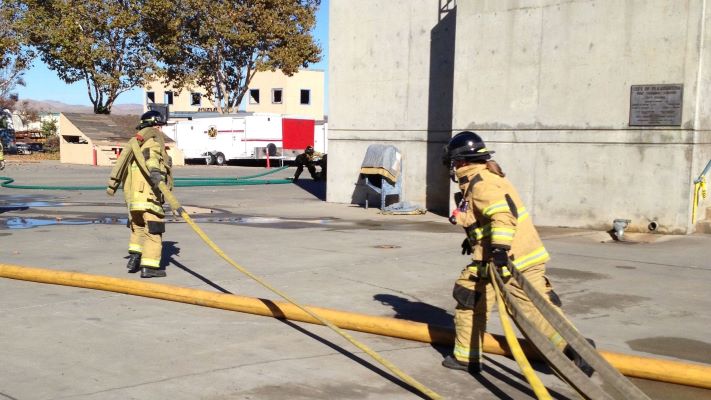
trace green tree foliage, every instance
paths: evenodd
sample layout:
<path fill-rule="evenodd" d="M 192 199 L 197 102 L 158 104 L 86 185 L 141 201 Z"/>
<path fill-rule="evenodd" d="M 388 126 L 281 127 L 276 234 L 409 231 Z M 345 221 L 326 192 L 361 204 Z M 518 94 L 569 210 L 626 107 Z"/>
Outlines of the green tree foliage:
<path fill-rule="evenodd" d="M 57 135 L 58 129 L 58 125 L 56 120 L 52 118 L 47 118 L 42 121 L 40 130 L 42 134 L 45 138 L 49 138 Z"/>
<path fill-rule="evenodd" d="M 33 53 L 25 44 L 25 37 L 22 33 L 20 22 L 23 14 L 23 8 L 13 0 L 0 0 L 0 108 L 5 109 L 13 109 L 18 99 L 17 94 L 13 92 L 17 85 L 23 86 L 24 82 L 22 78 L 23 72 L 29 67 L 33 57 Z"/>
<path fill-rule="evenodd" d="M 161 74 L 164 82 L 179 90 L 195 85 L 204 88 L 217 107 L 220 113 L 236 111 L 245 94 L 255 72 L 280 69 L 289 76 L 297 72 L 299 68 L 320 60 L 320 47 L 314 41 L 311 31 L 315 24 L 315 12 L 321 0 L 152 0 L 146 3 L 144 18 L 145 28 L 150 35 L 157 50 L 162 67 Z"/>
<path fill-rule="evenodd" d="M 113 103 L 120 94 L 137 86 L 142 86 L 154 71 L 155 59 L 150 51 L 148 37 L 140 26 L 142 0 L 20 0 L 27 11 L 24 20 L 24 26 L 27 30 L 31 43 L 35 46 L 44 62 L 66 83 L 85 81 L 89 97 L 97 114 L 110 114 Z"/>

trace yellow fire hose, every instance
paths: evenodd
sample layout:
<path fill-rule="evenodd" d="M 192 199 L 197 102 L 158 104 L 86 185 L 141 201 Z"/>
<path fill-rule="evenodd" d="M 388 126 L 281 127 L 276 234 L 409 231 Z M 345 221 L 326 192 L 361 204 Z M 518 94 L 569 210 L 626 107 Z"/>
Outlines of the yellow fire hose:
<path fill-rule="evenodd" d="M 538 400 L 547 400 L 552 399 L 550 394 L 534 371 L 520 345 L 518 341 L 515 333 L 508 318 L 507 309 L 497 280 L 492 278 L 492 285 L 495 291 L 498 311 L 501 323 L 505 336 L 507 342 L 511 350 L 512 355 L 519 366 L 524 376 L 529 383 Z M 489 276 L 495 277 L 494 265 L 489 264 Z"/>
<path fill-rule="evenodd" d="M 266 288 L 289 302 L 306 313 L 311 317 L 332 330 L 363 351 L 405 382 L 431 399 L 441 399 L 442 397 L 401 370 L 391 362 L 383 357 L 363 343 L 360 342 L 319 314 L 301 305 L 285 293 L 272 286 L 234 261 L 218 247 L 190 217 L 162 180 L 159 184 L 159 189 L 174 212 L 179 214 L 208 246 L 223 259 L 238 270 Z M 140 149 L 136 141 L 130 141 L 131 149 L 134 153 L 136 162 L 146 177 L 150 176 L 143 157 L 141 157 Z"/>
<path fill-rule="evenodd" d="M 705 176 L 702 176 L 694 182 L 694 193 L 692 207 L 692 224 L 696 222 L 696 216 L 699 202 L 701 198 L 705 199 L 707 195 L 706 189 L 706 185 Z"/>
<path fill-rule="evenodd" d="M 119 278 L 46 269 L 33 268 L 7 264 L 0 264 L 0 277 L 19 280 L 108 291 L 190 304 L 316 324 L 321 323 L 301 309 L 289 303 L 234 295 Z M 452 346 L 454 341 L 454 332 L 450 329 L 422 323 L 386 317 L 373 316 L 317 307 L 308 307 L 308 309 L 326 318 L 339 328 L 428 343 Z M 711 365 L 697 364 L 630 355 L 605 351 L 600 351 L 604 358 L 626 376 L 702 388 L 711 389 Z M 483 341 L 482 348 L 485 353 L 510 356 L 511 352 L 505 343 L 505 339 L 498 335 L 486 334 Z M 520 342 L 527 356 L 531 359 L 540 360 L 538 352 L 525 341 Z"/>

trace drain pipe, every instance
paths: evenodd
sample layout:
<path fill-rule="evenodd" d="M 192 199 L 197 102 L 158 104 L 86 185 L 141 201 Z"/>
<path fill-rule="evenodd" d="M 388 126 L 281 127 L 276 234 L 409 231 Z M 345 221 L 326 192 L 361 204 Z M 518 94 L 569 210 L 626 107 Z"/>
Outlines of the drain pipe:
<path fill-rule="evenodd" d="M 317 324 L 316 320 L 290 303 L 207 291 L 105 276 L 26 267 L 0 263 L 0 277 L 25 281 L 86 288 L 140 296 L 246 313 Z M 340 328 L 428 343 L 453 346 L 454 334 L 452 329 L 416 322 L 392 318 L 366 315 L 316 307 L 307 307 Z M 601 355 L 623 374 L 627 376 L 703 388 L 711 390 L 711 365 L 696 364 L 623 354 L 605 351 L 600 351 Z M 488 353 L 509 356 L 512 355 L 503 336 L 487 334 L 484 336 L 483 350 Z M 528 358 L 540 360 L 538 352 L 526 341 L 520 341 Z"/>

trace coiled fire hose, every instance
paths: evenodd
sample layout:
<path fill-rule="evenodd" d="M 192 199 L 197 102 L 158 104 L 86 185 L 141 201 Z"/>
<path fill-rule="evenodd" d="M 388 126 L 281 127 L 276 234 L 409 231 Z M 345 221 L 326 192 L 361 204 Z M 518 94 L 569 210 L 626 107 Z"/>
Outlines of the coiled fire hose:
<path fill-rule="evenodd" d="M 286 300 L 338 334 L 370 356 L 405 382 L 431 399 L 441 399 L 441 396 L 405 373 L 392 363 L 364 344 L 358 341 L 350 335 L 316 313 L 301 305 L 285 293 L 272 286 L 234 261 L 215 244 L 190 217 L 162 180 L 158 187 L 173 211 L 181 216 L 204 242 L 217 254 L 223 259 L 238 270 L 258 283 L 262 286 Z M 145 177 L 151 176 L 141 155 L 139 146 L 137 142 L 131 140 L 130 144 L 135 156 L 135 160 Z"/>

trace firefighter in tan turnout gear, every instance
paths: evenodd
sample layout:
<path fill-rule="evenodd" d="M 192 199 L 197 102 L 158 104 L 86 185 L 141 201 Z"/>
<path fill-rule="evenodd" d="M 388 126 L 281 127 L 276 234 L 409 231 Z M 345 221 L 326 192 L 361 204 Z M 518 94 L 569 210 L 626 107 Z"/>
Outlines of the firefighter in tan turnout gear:
<path fill-rule="evenodd" d="M 112 172 L 107 191 L 112 196 L 119 185 L 123 184 L 125 198 L 129 213 L 129 226 L 131 230 L 128 248 L 129 256 L 127 267 L 129 273 L 141 272 L 141 278 L 166 277 L 166 271 L 159 269 L 162 250 L 162 235 L 165 231 L 163 197 L 158 188 L 159 182 L 164 181 L 172 188 L 171 164 L 165 148 L 163 134 L 158 126 L 166 124 L 158 111 L 151 110 L 142 115 L 137 134 L 124 149 Z M 149 175 L 145 175 L 139 166 L 138 157 L 144 159 Z M 132 141 L 136 142 L 140 149 L 139 155 L 131 150 Z"/>
<path fill-rule="evenodd" d="M 542 243 L 529 215 L 518 194 L 497 163 L 490 159 L 493 152 L 486 149 L 484 142 L 476 133 L 465 131 L 454 136 L 445 148 L 444 161 L 452 170 L 461 191 L 457 207 L 450 218 L 450 222 L 464 227 L 468 237 L 462 245 L 463 252 L 471 253 L 473 262 L 464 268 L 454 285 L 453 296 L 457 302 L 455 313 L 455 328 L 456 334 L 453 355 L 447 356 L 442 363 L 445 367 L 477 373 L 481 370 L 481 346 L 489 313 L 495 301 L 495 294 L 486 267 L 492 262 L 501 274 L 508 289 L 519 302 L 526 315 L 538 330 L 545 334 L 554 345 L 561 349 L 588 375 L 592 373 L 588 365 L 568 347 L 563 339 L 546 321 L 525 294 L 507 268 L 509 261 L 520 270 L 538 291 L 548 295 L 549 300 L 555 298 L 545 276 L 545 264 L 549 259 L 549 255 Z"/>
<path fill-rule="evenodd" d="M 325 180 L 326 176 L 326 165 L 325 154 L 314 151 L 313 146 L 307 146 L 304 152 L 295 158 L 295 164 L 297 168 L 292 179 L 294 182 L 298 181 L 299 177 L 303 171 L 304 167 L 306 167 L 314 181 Z M 321 174 L 316 171 L 315 165 L 321 165 Z"/>
<path fill-rule="evenodd" d="M 5 166 L 4 155 L 4 150 L 1 139 L 0 141 L 0 170 L 4 170 Z"/>

